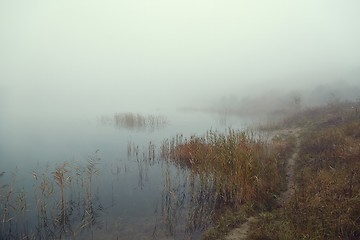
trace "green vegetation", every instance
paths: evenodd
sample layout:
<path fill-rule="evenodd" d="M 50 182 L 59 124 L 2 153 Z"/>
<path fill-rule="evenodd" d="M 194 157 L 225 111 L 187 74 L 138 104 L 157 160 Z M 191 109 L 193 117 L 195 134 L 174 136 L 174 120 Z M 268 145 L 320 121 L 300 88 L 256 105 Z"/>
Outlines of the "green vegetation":
<path fill-rule="evenodd" d="M 303 127 L 303 133 L 300 138 L 301 142 L 299 156 L 295 166 L 296 180 L 296 190 L 290 200 L 281 208 L 268 212 L 259 215 L 257 223 L 253 225 L 248 239 L 360 239 L 360 110 L 360 103 L 343 102 L 306 110 L 286 119 L 283 124 L 277 127 Z"/>

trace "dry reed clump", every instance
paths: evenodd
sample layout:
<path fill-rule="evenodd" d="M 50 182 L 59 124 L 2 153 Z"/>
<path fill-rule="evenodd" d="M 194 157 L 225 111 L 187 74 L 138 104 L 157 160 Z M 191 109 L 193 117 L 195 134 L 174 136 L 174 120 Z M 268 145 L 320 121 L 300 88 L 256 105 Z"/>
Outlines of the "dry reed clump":
<path fill-rule="evenodd" d="M 166 141 L 170 149 L 162 147 L 163 151 L 163 157 L 167 152 L 168 157 L 181 166 L 191 169 L 192 172 L 198 175 L 200 180 L 206 189 L 202 189 L 203 194 L 210 193 L 212 199 L 217 207 L 232 207 L 237 208 L 246 203 L 255 202 L 263 206 L 268 205 L 273 199 L 274 194 L 280 191 L 284 179 L 283 172 L 284 165 L 282 157 L 284 153 L 290 149 L 291 145 L 279 145 L 274 149 L 263 139 L 259 137 L 257 138 L 243 131 L 237 131 L 229 129 L 226 133 L 221 133 L 214 131 L 208 131 L 203 137 L 192 136 L 190 139 Z"/>
<path fill-rule="evenodd" d="M 115 126 L 120 127 L 122 127 L 133 130 L 137 130 L 146 129 L 153 130 L 161 128 L 167 125 L 168 121 L 166 117 L 161 115 L 146 115 L 130 113 L 118 113 L 113 116 L 113 121 Z M 101 120 L 102 123 L 107 124 L 110 120 L 104 117 Z"/>

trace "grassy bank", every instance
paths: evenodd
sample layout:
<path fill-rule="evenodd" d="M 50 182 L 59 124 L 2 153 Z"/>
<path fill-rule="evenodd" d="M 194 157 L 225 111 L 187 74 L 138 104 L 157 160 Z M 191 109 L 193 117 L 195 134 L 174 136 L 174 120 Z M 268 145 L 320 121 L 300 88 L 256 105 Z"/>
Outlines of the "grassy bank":
<path fill-rule="evenodd" d="M 287 204 L 281 208 L 260 214 L 257 223 L 252 226 L 248 239 L 360 239 L 360 120 L 359 103 L 343 102 L 305 110 L 285 120 L 279 127 L 300 127 L 304 129 L 301 139 L 299 156 L 295 166 L 296 180 L 296 191 Z"/>

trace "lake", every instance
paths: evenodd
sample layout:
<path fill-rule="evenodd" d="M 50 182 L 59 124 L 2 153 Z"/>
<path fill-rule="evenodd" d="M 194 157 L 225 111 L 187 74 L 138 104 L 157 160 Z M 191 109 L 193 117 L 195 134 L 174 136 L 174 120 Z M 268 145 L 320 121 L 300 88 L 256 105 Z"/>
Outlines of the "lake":
<path fill-rule="evenodd" d="M 2 116 L 0 130 L 1 134 L 0 147 L 1 227 L 0 238 L 21 238 L 27 236 L 34 239 L 177 239 L 199 239 L 205 227 L 211 224 L 211 216 L 203 209 L 196 214 L 196 201 L 189 194 L 189 188 L 196 191 L 197 181 L 196 177 L 188 171 L 163 158 L 161 151 L 166 139 L 187 138 L 194 134 L 201 135 L 210 129 L 224 131 L 230 127 L 236 129 L 244 128 L 251 121 L 233 116 L 221 116 L 214 113 L 174 111 L 165 112 L 157 111 L 150 113 L 127 113 L 134 116 L 143 117 L 144 125 L 127 125 L 123 122 L 114 120 L 117 113 L 80 115 L 42 114 L 35 115 L 17 114 Z M 151 116 L 153 123 L 158 116 L 161 120 L 160 124 L 151 124 L 147 122 Z"/>

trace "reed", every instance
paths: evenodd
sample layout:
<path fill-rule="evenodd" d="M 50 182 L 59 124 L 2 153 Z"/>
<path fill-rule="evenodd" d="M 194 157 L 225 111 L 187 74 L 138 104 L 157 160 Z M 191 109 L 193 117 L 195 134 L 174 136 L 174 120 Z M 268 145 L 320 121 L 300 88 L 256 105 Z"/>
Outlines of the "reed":
<path fill-rule="evenodd" d="M 199 175 L 199 180 L 203 187 L 204 192 L 209 193 L 216 197 L 215 201 L 217 206 L 230 206 L 237 208 L 247 202 L 255 202 L 263 203 L 269 200 L 273 194 L 279 191 L 278 183 L 282 181 L 279 171 L 283 167 L 274 150 L 270 148 L 267 142 L 264 139 L 252 137 L 252 133 L 230 129 L 225 133 L 220 133 L 216 131 L 207 131 L 204 136 L 193 136 L 188 139 L 181 139 L 177 138 L 164 142 L 162 148 L 162 156 L 168 157 L 181 167 L 185 167 L 190 169 L 195 173 Z"/>
<path fill-rule="evenodd" d="M 152 131 L 166 126 L 168 123 L 168 121 L 166 117 L 162 115 L 144 115 L 137 113 L 137 114 L 129 112 L 127 113 L 118 113 L 113 116 L 113 122 L 115 126 L 125 128 L 132 130 L 148 130 Z M 108 125 L 110 120 L 106 117 L 102 117 L 101 119 L 101 123 Z"/>
<path fill-rule="evenodd" d="M 101 159 L 97 154 L 99 150 L 96 150 L 95 153 L 93 153 L 90 157 L 89 155 L 86 168 L 87 180 L 88 181 L 87 188 L 88 197 L 90 200 L 93 196 L 92 190 L 93 184 L 93 178 L 94 176 L 99 174 L 99 170 L 96 166 L 100 161 Z"/>
<path fill-rule="evenodd" d="M 262 134 L 250 130 L 244 131 L 228 129 L 225 133 L 211 130 L 200 136 L 195 135 L 185 139 L 181 133 L 170 139 L 165 139 L 160 147 L 161 153 L 161 158 L 165 160 L 166 165 L 175 164 L 178 168 L 183 169 L 184 186 L 173 187 L 173 178 L 166 181 L 163 200 L 168 208 L 165 215 L 166 221 L 174 223 L 183 210 L 186 205 L 186 232 L 189 234 L 216 226 L 211 234 L 205 233 L 204 239 L 217 239 L 233 226 L 244 220 L 248 216 L 256 211 L 260 211 L 277 207 L 276 197 L 285 186 L 285 161 L 292 151 L 295 144 L 294 139 L 285 141 L 280 138 L 271 141 Z M 177 206 L 181 209 L 176 210 Z"/>
<path fill-rule="evenodd" d="M 54 197 L 55 192 L 54 189 L 54 184 L 51 180 L 51 178 L 48 173 L 49 173 L 49 166 L 46 166 L 45 172 L 39 174 L 39 170 L 33 170 L 32 174 L 35 180 L 34 193 L 35 203 L 37 211 L 37 237 L 41 239 L 42 238 L 50 238 L 55 236 L 55 230 L 51 226 L 56 225 L 52 223 L 52 219 L 51 212 L 52 214 L 51 198 Z"/>
<path fill-rule="evenodd" d="M 86 168 L 86 198 L 84 202 L 84 207 L 83 211 L 82 218 L 79 229 L 81 230 L 86 229 L 90 230 L 92 229 L 90 228 L 96 224 L 96 219 L 98 216 L 98 214 L 95 209 L 94 204 L 94 195 L 93 191 L 94 183 L 94 179 L 93 178 L 99 174 L 99 170 L 97 167 L 98 163 L 99 164 L 101 159 L 98 155 L 99 150 L 96 150 L 92 155 L 88 157 Z"/>
<path fill-rule="evenodd" d="M 0 206 L 1 206 L 0 211 L 1 222 L 0 229 L 0 238 L 3 239 L 18 239 L 26 238 L 30 236 L 29 225 L 29 221 L 28 214 L 29 208 L 27 199 L 27 195 L 24 188 L 19 186 L 17 178 L 18 174 L 18 169 L 17 166 L 11 174 L 11 178 L 7 184 L 1 185 Z M 2 172 L 1 178 L 4 174 Z"/>
<path fill-rule="evenodd" d="M 56 172 L 53 172 L 53 175 L 55 182 L 58 186 L 60 190 L 60 213 L 57 219 L 56 220 L 57 224 L 61 226 L 63 231 L 65 232 L 67 231 L 66 227 L 67 227 L 69 223 L 68 208 L 67 210 L 66 195 L 65 188 L 70 185 L 71 181 L 71 177 L 69 174 L 68 163 L 66 162 L 56 167 Z"/>
<path fill-rule="evenodd" d="M 51 239 L 76 238 L 84 229 L 91 230 L 96 223 L 96 219 L 103 209 L 98 196 L 93 191 L 95 184 L 94 176 L 99 174 L 99 170 L 97 166 L 100 160 L 96 152 L 89 157 L 85 166 L 76 162 L 65 162 L 56 166 L 53 172 L 48 164 L 43 170 L 38 164 L 37 168 L 31 172 L 34 182 L 33 189 L 20 188 L 17 180 L 18 170 L 16 168 L 7 184 L 3 184 L 3 177 L 5 173 L 0 174 L 0 187 L 0 218 L 1 222 L 0 229 L 0 239 Z M 34 201 L 28 201 L 28 194 L 34 196 Z"/>
<path fill-rule="evenodd" d="M 182 235 L 184 232 L 185 224 L 191 220 L 184 221 L 186 210 L 188 206 L 188 201 L 190 201 L 187 197 L 187 182 L 184 178 L 188 176 L 182 174 L 175 170 L 170 162 L 166 162 L 163 166 L 163 176 L 164 181 L 162 193 L 161 212 L 162 220 L 160 226 L 162 229 L 165 225 L 165 229 L 169 235 L 174 236 Z M 187 239 L 184 235 L 182 239 Z M 187 235 L 186 230 L 185 228 L 185 235 Z"/>

